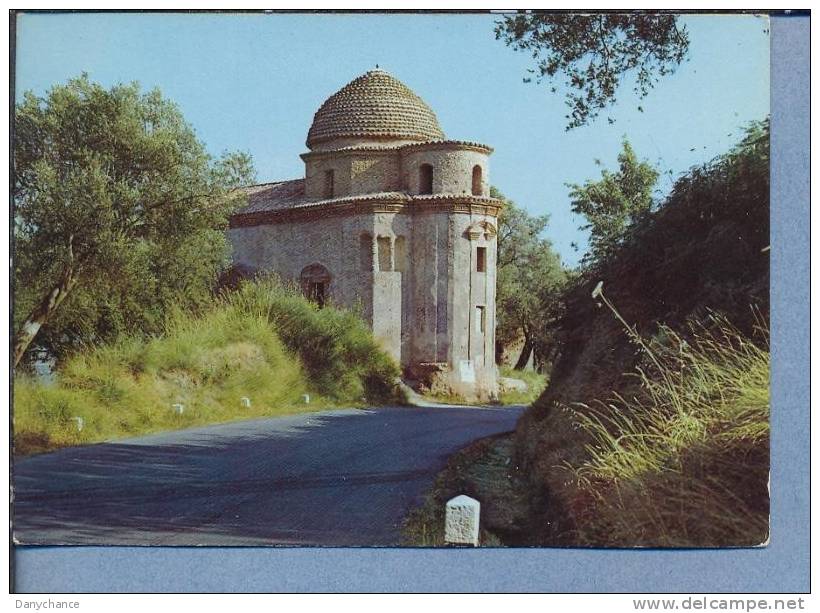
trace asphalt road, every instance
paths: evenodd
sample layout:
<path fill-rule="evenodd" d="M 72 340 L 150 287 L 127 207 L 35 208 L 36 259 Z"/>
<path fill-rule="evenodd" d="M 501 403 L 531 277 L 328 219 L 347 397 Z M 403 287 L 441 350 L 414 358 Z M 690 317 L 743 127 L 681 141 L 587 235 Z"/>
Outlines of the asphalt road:
<path fill-rule="evenodd" d="M 21 544 L 209 545 L 268 545 L 389 546 L 399 543 L 401 523 L 407 512 L 419 503 L 450 455 L 477 438 L 512 430 L 523 408 L 413 408 L 332 411 L 209 426 L 57 451 L 14 462 L 14 539 Z"/>

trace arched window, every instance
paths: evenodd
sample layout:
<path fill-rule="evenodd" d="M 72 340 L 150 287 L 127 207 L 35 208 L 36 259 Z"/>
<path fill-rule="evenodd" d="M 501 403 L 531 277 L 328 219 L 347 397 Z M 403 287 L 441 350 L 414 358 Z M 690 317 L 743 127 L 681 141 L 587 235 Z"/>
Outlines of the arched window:
<path fill-rule="evenodd" d="M 419 168 L 419 194 L 433 194 L 433 167 L 429 164 L 422 164 Z"/>
<path fill-rule="evenodd" d="M 300 274 L 300 282 L 303 293 L 308 299 L 314 302 L 321 308 L 325 305 L 327 299 L 328 289 L 331 278 L 329 271 L 322 265 L 318 263 L 314 263 L 304 268 Z"/>
<path fill-rule="evenodd" d="M 482 173 L 482 169 L 480 165 L 474 165 L 472 172 L 472 195 L 479 196 L 483 196 Z"/>

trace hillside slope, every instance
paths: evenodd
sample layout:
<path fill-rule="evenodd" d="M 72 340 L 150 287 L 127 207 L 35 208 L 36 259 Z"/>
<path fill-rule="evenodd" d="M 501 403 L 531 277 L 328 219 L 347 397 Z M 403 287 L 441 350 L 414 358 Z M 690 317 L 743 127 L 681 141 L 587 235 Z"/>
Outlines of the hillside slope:
<path fill-rule="evenodd" d="M 699 535 L 677 540 L 658 534 L 642 533 L 632 543 L 605 539 L 585 524 L 603 521 L 589 514 L 596 508 L 589 489 L 578 484 L 578 471 L 591 461 L 593 435 L 579 423 L 579 416 L 592 414 L 589 405 L 604 401 L 603 424 L 612 432 L 615 451 L 623 451 L 615 422 L 635 408 L 634 396 L 645 402 L 647 395 L 638 377 L 625 375 L 641 367 L 654 376 L 647 352 L 632 340 L 613 313 L 590 295 L 601 280 L 606 296 L 627 323 L 652 347 L 688 347 L 684 339 L 676 339 L 674 331 L 686 336 L 693 322 L 707 335 L 721 334 L 727 320 L 735 328 L 716 358 L 715 369 L 735 360 L 731 344 L 754 338 L 763 346 L 769 307 L 769 208 L 768 129 L 765 123 L 752 130 L 735 150 L 679 180 L 665 205 L 634 229 L 611 259 L 584 273 L 565 296 L 565 312 L 556 330 L 560 349 L 550 377 L 550 386 L 519 421 L 516 434 L 516 459 L 529 481 L 532 498 L 531 520 L 526 529 L 530 544 L 647 545 L 700 545 L 755 544 L 765 540 L 765 532 L 748 535 L 747 542 L 721 542 L 722 536 L 690 526 Z M 728 486 L 729 494 L 755 501 L 750 512 L 767 519 L 768 429 L 768 353 L 765 347 L 758 360 L 764 362 L 765 432 L 739 450 L 715 443 L 719 434 L 706 428 L 702 440 L 715 450 L 714 467 L 701 458 L 686 487 L 695 487 L 709 480 L 717 465 L 747 468 L 754 478 Z M 656 467 L 655 481 L 669 483 L 667 466 Z M 747 403 L 741 393 L 728 404 Z M 723 400 L 723 389 L 709 390 Z M 658 407 L 644 406 L 640 411 L 654 411 Z M 618 394 L 625 400 L 610 402 Z"/>
<path fill-rule="evenodd" d="M 153 337 L 127 337 L 74 354 L 61 366 L 53 384 L 18 373 L 14 381 L 14 453 L 22 455 L 153 432 L 258 417 L 300 413 L 332 407 L 401 402 L 395 383 L 399 368 L 379 346 L 367 326 L 356 314 L 328 306 L 321 309 L 273 277 L 243 284 L 238 290 L 220 297 L 204 314 L 178 312 L 169 317 L 164 334 Z"/>

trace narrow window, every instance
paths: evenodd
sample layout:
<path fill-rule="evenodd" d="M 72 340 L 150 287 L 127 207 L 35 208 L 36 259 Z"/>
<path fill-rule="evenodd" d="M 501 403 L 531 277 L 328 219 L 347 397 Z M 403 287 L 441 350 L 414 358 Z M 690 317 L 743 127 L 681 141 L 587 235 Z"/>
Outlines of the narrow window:
<path fill-rule="evenodd" d="M 486 247 L 477 247 L 476 268 L 476 272 L 486 272 Z"/>
<path fill-rule="evenodd" d="M 334 197 L 334 170 L 326 170 L 324 174 L 324 197 L 329 199 Z"/>
<path fill-rule="evenodd" d="M 360 234 L 360 267 L 363 272 L 371 272 L 373 269 L 373 249 L 372 236 L 367 233 Z"/>
<path fill-rule="evenodd" d="M 419 169 L 419 194 L 433 194 L 433 167 L 429 164 L 422 164 Z"/>
<path fill-rule="evenodd" d="M 405 272 L 407 268 L 407 263 L 406 240 L 404 236 L 397 236 L 395 242 L 395 270 L 399 272 Z"/>
<path fill-rule="evenodd" d="M 474 165 L 472 172 L 472 195 L 479 196 L 483 196 L 482 175 L 482 168 L 478 165 Z"/>
<path fill-rule="evenodd" d="M 475 321 L 476 319 L 476 332 L 483 334 L 486 332 L 486 313 L 485 306 L 476 306 Z"/>
<path fill-rule="evenodd" d="M 378 252 L 378 262 L 380 271 L 392 271 L 393 267 L 392 266 L 391 241 L 389 237 L 380 237 L 377 238 Z"/>

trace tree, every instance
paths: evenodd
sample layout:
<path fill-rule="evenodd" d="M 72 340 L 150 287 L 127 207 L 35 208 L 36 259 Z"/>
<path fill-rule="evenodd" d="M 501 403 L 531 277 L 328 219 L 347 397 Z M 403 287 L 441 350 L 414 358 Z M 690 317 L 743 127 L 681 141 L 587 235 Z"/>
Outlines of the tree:
<path fill-rule="evenodd" d="M 497 275 L 497 349 L 503 352 L 503 347 L 523 336 L 524 346 L 515 366 L 519 370 L 525 367 L 532 353 L 544 346 L 537 341 L 545 338 L 545 332 L 551 320 L 552 306 L 565 274 L 558 256 L 552 248 L 551 243 L 540 236 L 548 222 L 548 216 L 531 216 L 495 188 L 491 188 L 491 195 L 504 201 L 505 205 L 499 217 Z"/>
<path fill-rule="evenodd" d="M 668 14 L 656 15 L 637 13 L 576 14 L 544 13 L 520 13 L 496 23 L 495 35 L 513 49 L 530 53 L 536 61 L 536 68 L 528 71 L 536 76 L 536 81 L 549 80 L 555 93 L 558 75 L 563 75 L 569 109 L 567 130 L 584 125 L 596 118 L 600 111 L 614 104 L 619 85 L 626 74 L 634 75 L 634 90 L 640 99 L 644 98 L 662 76 L 673 73 L 688 53 L 689 39 L 686 27 L 679 24 L 677 16 Z"/>
<path fill-rule="evenodd" d="M 52 88 L 43 98 L 27 92 L 15 109 L 14 125 L 13 168 L 15 317 L 14 366 L 50 321 L 60 323 L 45 339 L 56 347 L 65 342 L 94 341 L 124 329 L 148 332 L 171 304 L 185 307 L 200 300 L 228 254 L 223 232 L 229 214 L 243 198 L 234 188 L 253 180 L 252 162 L 247 154 L 226 154 L 214 161 L 175 105 L 155 90 L 142 94 L 137 84 L 115 86 L 108 90 L 82 76 Z M 67 299 L 73 301 L 72 310 L 61 310 Z"/>
<path fill-rule="evenodd" d="M 584 185 L 568 184 L 573 212 L 583 215 L 589 223 L 581 228 L 590 231 L 590 248 L 583 261 L 587 264 L 603 261 L 621 241 L 626 231 L 651 209 L 653 190 L 659 176 L 657 171 L 648 163 L 644 161 L 639 162 L 635 153 L 628 141 L 624 138 L 622 151 L 618 156 L 619 171 L 613 173 L 603 169 L 601 179 L 597 181 L 587 181 Z"/>

